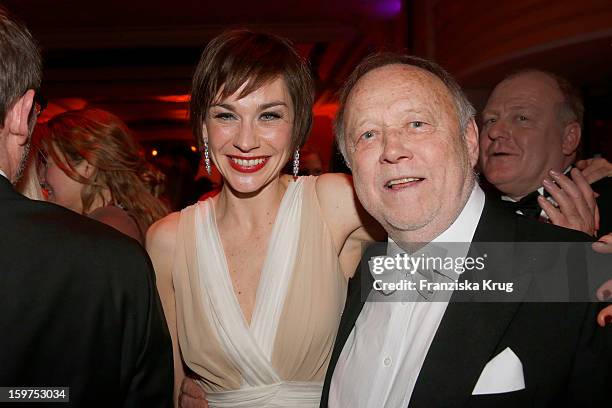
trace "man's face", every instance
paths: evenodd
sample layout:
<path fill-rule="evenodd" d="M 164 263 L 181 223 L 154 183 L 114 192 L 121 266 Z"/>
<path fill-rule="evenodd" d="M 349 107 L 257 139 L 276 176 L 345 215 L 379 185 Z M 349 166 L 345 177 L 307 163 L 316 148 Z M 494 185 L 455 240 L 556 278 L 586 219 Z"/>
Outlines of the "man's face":
<path fill-rule="evenodd" d="M 483 122 L 480 139 L 480 162 L 485 177 L 501 191 L 513 198 L 519 198 L 539 188 L 550 169 L 563 170 L 565 157 L 562 148 L 565 126 L 561 123 L 558 110 L 563 101 L 563 97 L 555 82 L 544 74 L 538 73 L 526 73 L 501 82 L 492 93 L 483 112 Z"/>
<path fill-rule="evenodd" d="M 372 70 L 360 79 L 348 97 L 344 122 L 347 155 L 352 168 L 357 195 L 363 206 L 387 231 L 396 240 L 430 240 L 450 226 L 465 204 L 473 186 L 472 170 L 478 155 L 477 132 L 474 126 L 470 126 L 465 139 L 461 138 L 460 127 L 452 97 L 442 82 L 432 74 L 418 68 L 405 65 L 394 64 Z"/>

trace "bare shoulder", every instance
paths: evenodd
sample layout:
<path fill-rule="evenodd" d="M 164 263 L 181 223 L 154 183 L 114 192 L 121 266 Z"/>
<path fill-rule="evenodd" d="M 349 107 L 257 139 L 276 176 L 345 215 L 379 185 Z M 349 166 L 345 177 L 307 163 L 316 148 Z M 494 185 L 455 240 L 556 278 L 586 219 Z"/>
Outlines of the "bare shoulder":
<path fill-rule="evenodd" d="M 167 260 L 172 259 L 175 245 L 179 219 L 180 217 L 180 212 L 174 212 L 157 221 L 148 229 L 146 237 L 146 248 L 155 266 L 159 264 L 165 264 Z"/>
<path fill-rule="evenodd" d="M 147 249 L 151 243 L 157 245 L 155 246 L 166 244 L 173 244 L 176 237 L 180 215 L 180 212 L 173 212 L 151 225 L 147 232 Z"/>
<path fill-rule="evenodd" d="M 355 197 L 352 181 L 352 177 L 350 175 L 339 173 L 327 173 L 318 177 L 316 183 L 316 192 L 321 206 L 324 211 L 334 211 L 334 209 L 338 209 L 342 210 L 344 206 L 349 205 L 354 207 Z"/>
<path fill-rule="evenodd" d="M 317 178 L 315 189 L 322 214 L 326 222 L 330 227 L 331 231 L 338 249 L 342 248 L 348 236 L 362 225 L 362 221 L 359 215 L 360 204 L 358 202 L 353 188 L 352 179 L 349 175 L 337 173 L 323 174 Z"/>

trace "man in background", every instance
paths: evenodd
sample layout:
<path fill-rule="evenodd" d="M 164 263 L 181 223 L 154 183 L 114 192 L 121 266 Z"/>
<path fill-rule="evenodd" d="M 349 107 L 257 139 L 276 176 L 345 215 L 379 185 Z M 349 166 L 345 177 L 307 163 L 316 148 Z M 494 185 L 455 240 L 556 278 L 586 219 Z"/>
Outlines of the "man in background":
<path fill-rule="evenodd" d="M 85 407 L 170 407 L 172 402 L 172 356 L 170 340 L 154 281 L 154 275 L 147 255 L 137 242 L 104 225 L 52 204 L 27 199 L 13 189 L 23 173 L 34 123 L 40 110 L 35 100 L 41 81 L 41 59 L 34 41 L 27 29 L 0 7 L 0 307 L 0 387 L 36 387 L 38 398 L 50 395 L 52 401 L 70 401 L 66 406 Z M 0 401 L 20 401 L 18 393 L 9 394 L 5 389 L 0 396 Z M 47 392 L 53 387 L 67 387 L 64 391 Z"/>
<path fill-rule="evenodd" d="M 482 123 L 480 139 L 480 166 L 485 177 L 503 194 L 502 199 L 519 214 L 533 218 L 546 220 L 558 225 L 583 231 L 591 235 L 602 236 L 612 232 L 612 178 L 604 177 L 597 181 L 605 172 L 599 175 L 592 171 L 594 177 L 588 180 L 577 170 L 573 168 L 581 141 L 584 109 L 579 92 L 565 79 L 552 73 L 536 70 L 525 70 L 509 76 L 497 85 L 488 100 L 482 115 Z M 589 181 L 593 183 L 591 187 L 598 195 L 596 200 L 599 208 L 599 226 L 594 216 L 594 201 L 589 186 Z M 554 200 L 548 199 L 552 195 Z"/>

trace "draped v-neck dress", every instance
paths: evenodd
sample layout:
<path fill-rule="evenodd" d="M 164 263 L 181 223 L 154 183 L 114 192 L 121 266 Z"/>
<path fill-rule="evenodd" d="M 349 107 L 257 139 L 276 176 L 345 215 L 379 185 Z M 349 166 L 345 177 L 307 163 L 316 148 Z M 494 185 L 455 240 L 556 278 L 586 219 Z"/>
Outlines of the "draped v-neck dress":
<path fill-rule="evenodd" d="M 346 295 L 347 281 L 342 272 L 330 232 L 322 217 L 315 189 L 316 177 L 303 177 L 290 183 L 283 197 L 271 234 L 257 292 L 251 325 L 246 322 L 232 286 L 211 200 L 200 202 L 182 210 L 179 223 L 173 271 L 179 344 L 183 360 L 190 369 L 201 377 L 198 381 L 205 391 L 211 407 L 318 407 L 324 378 L 329 361 Z"/>

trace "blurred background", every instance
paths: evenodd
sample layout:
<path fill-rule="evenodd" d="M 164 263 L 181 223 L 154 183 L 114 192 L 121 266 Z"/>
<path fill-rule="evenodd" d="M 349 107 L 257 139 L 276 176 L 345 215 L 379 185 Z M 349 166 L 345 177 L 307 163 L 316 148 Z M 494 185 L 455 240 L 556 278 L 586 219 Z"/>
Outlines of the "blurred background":
<path fill-rule="evenodd" d="M 44 61 L 43 94 L 49 103 L 40 120 L 44 121 L 65 110 L 98 107 L 115 113 L 127 123 L 143 146 L 146 158 L 166 175 L 165 195 L 174 209 L 192 203 L 216 181 L 203 176 L 189 126 L 187 110 L 191 77 L 202 49 L 212 37 L 229 28 L 244 27 L 272 32 L 290 38 L 298 50 L 310 63 L 317 86 L 314 127 L 303 153 L 304 165 L 310 173 L 345 170 L 333 144 L 332 120 L 337 107 L 336 91 L 353 68 L 365 55 L 380 49 L 403 51 L 435 60 L 457 78 L 476 107 L 482 109 L 494 84 L 513 71 L 528 67 L 546 69 L 566 77 L 581 89 L 585 100 L 584 156 L 600 155 L 612 161 L 612 0 L 366 0 L 255 1 L 139 0 L 3 0 L 2 4 L 27 24 L 41 45 Z"/>

